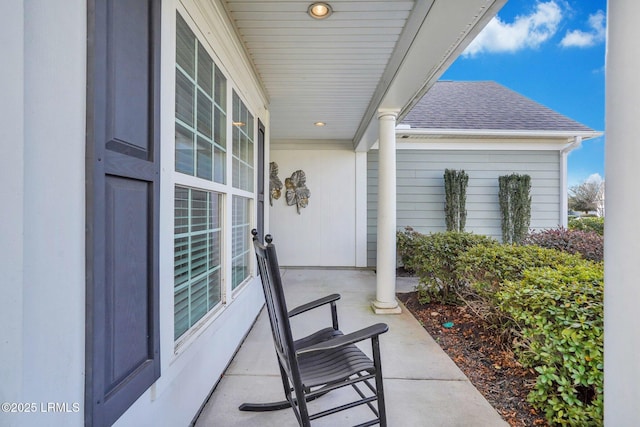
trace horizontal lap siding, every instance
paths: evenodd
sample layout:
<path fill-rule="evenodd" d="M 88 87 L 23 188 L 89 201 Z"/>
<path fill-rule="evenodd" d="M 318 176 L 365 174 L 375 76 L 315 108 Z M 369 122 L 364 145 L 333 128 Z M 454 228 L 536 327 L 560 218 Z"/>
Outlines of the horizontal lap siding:
<path fill-rule="evenodd" d="M 444 212 L 444 169 L 464 170 L 469 176 L 466 205 L 467 213 L 466 231 L 501 239 L 500 215 L 498 197 L 498 176 L 514 173 L 531 175 L 532 185 L 531 229 L 556 228 L 560 222 L 560 154 L 556 151 L 451 151 L 397 150 L 397 226 L 400 231 L 408 226 L 422 233 L 446 231 Z M 373 150 L 368 153 L 368 189 L 367 200 L 368 266 L 375 266 L 376 259 L 378 151 Z"/>

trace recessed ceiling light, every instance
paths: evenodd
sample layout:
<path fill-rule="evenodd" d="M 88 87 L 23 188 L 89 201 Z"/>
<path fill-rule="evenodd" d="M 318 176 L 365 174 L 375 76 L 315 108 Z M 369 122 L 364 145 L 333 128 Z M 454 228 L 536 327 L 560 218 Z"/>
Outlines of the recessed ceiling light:
<path fill-rule="evenodd" d="M 241 127 L 245 125 L 245 123 L 241 121 L 236 121 L 232 122 L 233 125 L 237 127 Z"/>
<path fill-rule="evenodd" d="M 310 5 L 308 9 L 308 13 L 312 18 L 317 19 L 324 19 L 328 17 L 332 14 L 332 10 L 331 6 L 327 3 L 321 2 L 315 2 Z"/>
<path fill-rule="evenodd" d="M 326 126 L 326 123 L 321 121 L 319 121 L 314 123 L 315 126 L 320 127 Z"/>

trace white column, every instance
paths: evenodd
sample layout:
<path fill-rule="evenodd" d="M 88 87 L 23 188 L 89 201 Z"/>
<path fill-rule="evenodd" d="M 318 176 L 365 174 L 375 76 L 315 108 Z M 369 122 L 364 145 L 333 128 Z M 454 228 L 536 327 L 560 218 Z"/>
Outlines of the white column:
<path fill-rule="evenodd" d="M 24 318 L 33 314 L 30 309 L 25 309 L 23 298 L 24 274 L 24 231 L 26 223 L 24 219 L 24 131 L 24 47 L 25 31 L 24 1 L 17 0 L 10 2 L 0 2 L 0 40 L 12 41 L 3 45 L 3 62 L 2 69 L 3 77 L 0 81 L 0 92 L 2 96 L 0 103 L 0 175 L 2 182 L 0 189 L 0 242 L 0 270 L 2 274 L 2 283 L 0 289 L 0 360 L 0 403 L 25 401 L 27 397 L 22 395 L 22 385 L 23 373 L 30 368 L 22 363 L 23 345 L 25 338 L 23 330 Z M 22 414 L 1 414 L 9 425 L 18 425 L 24 418 L 16 418 Z"/>
<path fill-rule="evenodd" d="M 24 158 L 23 248 L 23 284 L 8 284 L 3 277 L 1 286 L 22 286 L 23 319 L 22 354 L 22 402 L 57 402 L 80 403 L 80 411 L 54 415 L 45 411 L 26 414 L 20 418 L 8 417 L 9 426 L 82 425 L 84 414 L 85 349 L 85 289 L 86 283 L 85 220 L 86 216 L 85 183 L 87 76 L 87 12 L 88 2 L 84 0 L 68 0 L 51 2 L 23 1 L 24 31 Z M 0 425 L 6 419 L 0 413 Z M 16 149 L 22 146 L 17 142 Z"/>
<path fill-rule="evenodd" d="M 640 32 L 637 25 L 637 18 L 640 14 L 640 3 L 636 0 L 608 1 L 608 38 L 606 66 L 606 162 L 605 167 L 606 179 L 605 286 L 605 346 L 604 417 L 606 426 L 636 426 L 640 417 L 640 317 L 638 308 L 640 301 L 640 232 L 637 215 L 640 210 L 640 194 L 638 188 L 638 174 L 640 162 L 640 145 L 637 140 L 640 129 L 640 85 L 638 79 L 640 72 Z"/>
<path fill-rule="evenodd" d="M 396 285 L 396 148 L 395 131 L 397 111 L 380 111 L 378 116 L 379 124 L 379 145 L 377 223 L 377 261 L 376 265 L 377 279 L 376 299 L 372 304 L 374 311 L 378 314 L 400 313 L 400 308 L 395 296 Z"/>

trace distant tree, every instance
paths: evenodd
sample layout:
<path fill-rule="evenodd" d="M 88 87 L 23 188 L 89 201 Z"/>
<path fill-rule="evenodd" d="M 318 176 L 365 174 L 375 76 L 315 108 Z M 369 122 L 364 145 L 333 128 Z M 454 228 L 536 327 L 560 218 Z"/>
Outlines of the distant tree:
<path fill-rule="evenodd" d="M 581 184 L 573 186 L 569 189 L 568 205 L 571 210 L 587 213 L 595 211 L 599 216 L 602 215 L 604 207 L 604 182 L 598 174 L 590 177 Z"/>

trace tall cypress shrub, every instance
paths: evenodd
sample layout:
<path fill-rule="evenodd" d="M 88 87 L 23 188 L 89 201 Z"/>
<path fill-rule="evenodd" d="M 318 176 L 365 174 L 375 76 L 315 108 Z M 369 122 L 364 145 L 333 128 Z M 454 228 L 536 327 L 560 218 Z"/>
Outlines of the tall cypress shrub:
<path fill-rule="evenodd" d="M 503 243 L 521 243 L 528 233 L 531 215 L 530 176 L 526 175 L 511 174 L 499 177 L 499 200 L 501 212 L 502 235 Z"/>
<path fill-rule="evenodd" d="M 447 231 L 454 231 L 463 232 L 465 227 L 467 214 L 466 209 L 466 190 L 468 182 L 468 176 L 464 170 L 459 171 L 455 170 L 445 169 L 444 177 L 445 191 L 445 215 Z"/>

